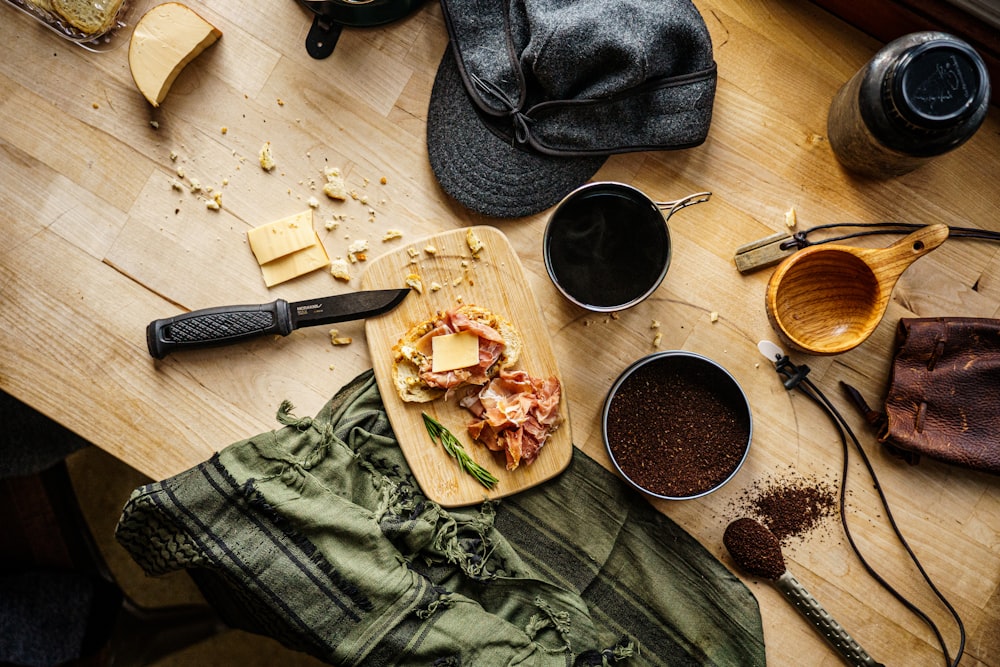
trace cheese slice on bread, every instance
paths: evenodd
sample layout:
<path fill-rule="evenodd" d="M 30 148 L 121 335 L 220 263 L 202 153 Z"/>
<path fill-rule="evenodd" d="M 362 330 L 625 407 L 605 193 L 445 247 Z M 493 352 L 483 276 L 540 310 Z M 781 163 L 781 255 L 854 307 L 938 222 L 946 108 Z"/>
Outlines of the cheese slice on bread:
<path fill-rule="evenodd" d="M 474 305 L 465 305 L 449 311 L 440 311 L 406 331 L 392 349 L 392 376 L 394 385 L 401 399 L 408 402 L 428 402 L 443 396 L 448 392 L 468 385 L 483 385 L 498 374 L 501 369 L 511 367 L 519 358 L 523 344 L 520 334 L 511 322 L 485 308 Z M 470 360 L 465 345 L 471 332 L 478 336 L 478 360 L 466 366 L 451 367 Z M 444 363 L 439 362 L 435 371 L 435 354 L 445 355 L 450 358 Z M 443 338 L 462 334 L 457 338 Z M 442 338 L 437 345 L 434 338 Z M 462 362 L 450 362 L 460 358 Z"/>

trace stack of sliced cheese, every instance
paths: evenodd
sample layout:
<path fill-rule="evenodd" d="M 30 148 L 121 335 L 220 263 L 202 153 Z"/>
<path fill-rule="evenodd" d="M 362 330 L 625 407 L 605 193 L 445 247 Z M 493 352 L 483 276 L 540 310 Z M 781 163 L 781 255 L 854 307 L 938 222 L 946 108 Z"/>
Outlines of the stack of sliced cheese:
<path fill-rule="evenodd" d="M 329 266 L 330 262 L 328 255 L 313 225 L 313 210 L 308 210 L 252 229 L 247 232 L 248 242 L 261 268 L 265 284 L 270 287 L 315 270 Z"/>

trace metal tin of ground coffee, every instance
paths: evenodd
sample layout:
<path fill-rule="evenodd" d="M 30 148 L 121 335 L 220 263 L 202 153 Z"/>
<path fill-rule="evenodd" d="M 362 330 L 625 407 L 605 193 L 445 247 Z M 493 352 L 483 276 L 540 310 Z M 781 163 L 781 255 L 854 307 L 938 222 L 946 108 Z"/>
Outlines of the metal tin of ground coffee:
<path fill-rule="evenodd" d="M 637 489 L 656 498 L 676 500 L 697 498 L 716 490 L 735 476 L 748 455 L 752 436 L 752 414 L 746 395 L 734 377 L 720 365 L 704 356 L 684 351 L 665 351 L 646 356 L 629 366 L 613 384 L 605 401 L 602 417 L 602 431 L 606 447 L 612 462 L 622 476 Z"/>

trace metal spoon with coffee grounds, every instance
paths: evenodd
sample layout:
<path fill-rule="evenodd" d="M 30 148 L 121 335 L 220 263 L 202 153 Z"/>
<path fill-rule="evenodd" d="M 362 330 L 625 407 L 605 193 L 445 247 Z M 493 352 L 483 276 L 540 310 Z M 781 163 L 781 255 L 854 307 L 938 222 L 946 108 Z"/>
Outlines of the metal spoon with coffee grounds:
<path fill-rule="evenodd" d="M 723 536 L 724 544 L 739 567 L 752 576 L 768 579 L 817 630 L 850 665 L 870 667 L 884 667 L 869 655 L 795 578 L 786 568 L 778 539 L 768 528 L 752 518 L 739 518 L 728 525 Z"/>

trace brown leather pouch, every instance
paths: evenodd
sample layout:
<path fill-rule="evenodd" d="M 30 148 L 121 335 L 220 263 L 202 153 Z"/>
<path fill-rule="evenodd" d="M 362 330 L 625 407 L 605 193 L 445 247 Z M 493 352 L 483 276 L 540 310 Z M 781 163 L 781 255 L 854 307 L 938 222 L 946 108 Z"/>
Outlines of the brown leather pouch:
<path fill-rule="evenodd" d="M 881 414 L 868 407 L 855 389 L 845 386 L 868 420 L 877 429 L 879 441 L 893 452 L 915 464 L 922 456 L 973 469 L 1000 474 L 1000 320 L 977 318 L 901 318 L 897 327 L 896 348 L 884 410 Z"/>

